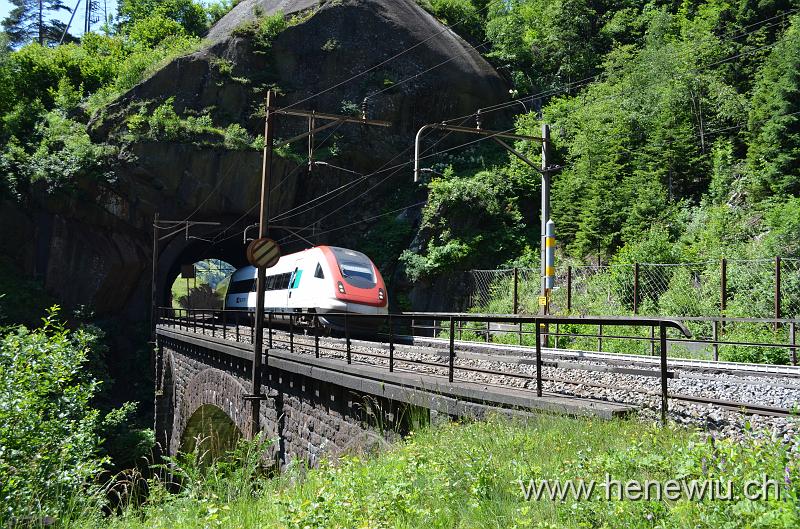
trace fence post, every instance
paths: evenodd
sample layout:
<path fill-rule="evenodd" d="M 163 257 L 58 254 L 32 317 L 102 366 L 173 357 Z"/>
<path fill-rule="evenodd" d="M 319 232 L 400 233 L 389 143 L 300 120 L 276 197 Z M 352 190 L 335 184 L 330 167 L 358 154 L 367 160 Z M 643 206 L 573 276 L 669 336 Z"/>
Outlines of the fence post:
<path fill-rule="evenodd" d="M 240 313 L 237 311 L 235 314 L 236 337 L 236 339 L 237 344 L 240 340 Z"/>
<path fill-rule="evenodd" d="M 639 283 L 640 269 L 639 264 L 637 261 L 634 265 L 634 272 L 633 295 L 633 314 L 636 315 L 638 314 L 639 295 Z"/>
<path fill-rule="evenodd" d="M 571 314 L 572 308 L 572 266 L 570 265 L 567 269 L 567 314 Z"/>
<path fill-rule="evenodd" d="M 660 354 L 661 376 L 661 396 L 662 400 L 661 411 L 661 418 L 662 426 L 666 426 L 667 422 L 668 406 L 668 394 L 667 371 L 667 332 L 666 325 L 662 322 L 660 325 Z"/>
<path fill-rule="evenodd" d="M 650 354 L 651 356 L 655 356 L 655 335 L 654 326 L 650 326 Z"/>
<path fill-rule="evenodd" d="M 536 393 L 537 391 L 537 397 L 542 397 L 542 355 L 541 332 L 541 326 L 538 319 L 534 321 L 536 328 L 536 368 L 537 378 L 536 382 L 537 386 Z"/>
<path fill-rule="evenodd" d="M 781 256 L 775 256 L 775 279 L 774 302 L 774 311 L 776 320 L 781 318 Z M 775 330 L 778 330 L 780 326 L 779 322 L 775 322 Z"/>
<path fill-rule="evenodd" d="M 721 313 L 724 317 L 727 307 L 727 259 L 722 258 L 721 263 L 721 288 L 720 307 Z"/>
<path fill-rule="evenodd" d="M 797 366 L 797 350 L 795 346 L 796 344 L 796 324 L 793 320 L 790 324 L 790 328 L 789 333 L 791 348 L 790 347 L 791 353 L 791 361 L 793 366 Z"/>
<path fill-rule="evenodd" d="M 227 323 L 226 312 L 223 308 L 222 313 L 222 323 L 223 335 L 223 339 L 227 339 Z"/>
<path fill-rule="evenodd" d="M 211 311 L 211 316 L 212 322 L 211 327 L 212 333 L 212 337 L 215 337 L 216 327 L 216 317 L 214 311 Z"/>
<path fill-rule="evenodd" d="M 513 282 L 514 280 L 513 289 L 513 313 L 516 314 L 518 313 L 518 268 L 514 266 L 513 273 Z"/>
<path fill-rule="evenodd" d="M 394 337 L 392 319 L 391 314 L 388 315 L 389 339 L 389 372 L 393 372 L 394 366 Z"/>
<path fill-rule="evenodd" d="M 449 365 L 448 374 L 449 382 L 453 383 L 454 377 L 454 360 L 455 356 L 454 345 L 454 318 L 450 315 L 449 324 L 450 335 L 449 340 Z"/>
<path fill-rule="evenodd" d="M 713 352 L 713 360 L 718 362 L 719 358 L 719 344 L 717 343 L 719 340 L 719 321 L 715 319 L 712 323 L 712 341 L 714 342 L 712 346 Z"/>

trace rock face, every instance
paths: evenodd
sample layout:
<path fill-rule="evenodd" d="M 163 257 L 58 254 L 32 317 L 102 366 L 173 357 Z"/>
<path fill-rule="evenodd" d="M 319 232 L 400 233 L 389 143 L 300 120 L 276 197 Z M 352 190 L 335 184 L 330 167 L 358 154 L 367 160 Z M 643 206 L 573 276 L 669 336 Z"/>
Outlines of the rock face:
<path fill-rule="evenodd" d="M 411 160 L 414 134 L 420 125 L 466 114 L 506 99 L 507 89 L 500 76 L 468 44 L 411 0 L 244 0 L 210 30 L 205 49 L 174 60 L 114 102 L 90 124 L 95 140 L 114 141 L 126 127 L 126 119 L 143 105 L 153 107 L 173 96 L 178 114 L 208 113 L 218 128 L 240 123 L 253 135 L 263 133 L 263 100 L 267 86 L 279 90 L 277 105 L 340 113 L 356 110 L 367 97 L 369 117 L 393 122 L 388 130 L 346 125 L 320 133 L 314 141 L 337 151 L 326 159 L 331 163 L 365 173 Z M 164 218 L 221 222 L 232 227 L 220 237 L 218 228 L 194 228 L 190 234 L 217 242 L 177 237 L 163 243 L 156 278 L 161 303 L 181 264 L 215 256 L 237 265 L 243 260 L 242 227 L 256 220 L 261 162 L 261 152 L 229 150 L 219 145 L 141 142 L 127 146 L 113 185 L 85 186 L 83 199 L 55 209 L 45 202 L 38 213 L 25 212 L 42 227 L 25 243 L 26 269 L 42 275 L 49 291 L 68 304 L 87 304 L 104 314 L 128 314 L 131 318 L 146 319 L 151 277 L 152 220 L 156 211 Z M 368 178 L 348 195 L 286 217 L 280 222 L 303 227 L 368 191 L 351 206 L 334 213 L 319 226 L 322 231 L 405 205 L 391 203 L 392 191 L 412 184 L 409 165 Z M 305 163 L 277 157 L 272 170 L 272 213 L 285 212 L 354 178 L 352 174 L 319 165 L 309 174 Z M 269 43 L 258 37 L 257 16 L 279 12 L 293 16 L 290 25 Z M 357 245 L 364 224 L 355 230 L 340 230 L 312 239 L 316 243 Z M 306 129 L 306 119 L 281 116 L 276 124 L 277 138 L 287 138 Z M 307 245 L 287 232 L 276 232 L 288 251 Z M 306 144 L 300 141 L 294 151 L 305 156 Z M 4 216 L 15 218 L 6 204 Z"/>

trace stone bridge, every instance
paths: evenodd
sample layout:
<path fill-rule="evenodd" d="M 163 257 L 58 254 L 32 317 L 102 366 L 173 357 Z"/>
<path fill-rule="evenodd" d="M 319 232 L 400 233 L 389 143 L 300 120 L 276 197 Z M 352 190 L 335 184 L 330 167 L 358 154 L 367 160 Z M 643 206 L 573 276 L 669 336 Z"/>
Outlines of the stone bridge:
<path fill-rule="evenodd" d="M 451 417 L 480 417 L 489 412 L 528 414 L 531 409 L 573 414 L 593 414 L 609 417 L 628 413 L 627 407 L 595 401 L 582 402 L 562 397 L 536 397 L 529 392 L 458 381 L 412 372 L 387 369 L 357 362 L 349 363 L 344 358 L 320 357 L 283 342 L 281 346 L 265 347 L 258 430 L 275 442 L 270 446 L 276 464 L 282 466 L 298 458 L 314 466 L 324 454 L 330 458 L 347 451 L 368 451 L 429 421 Z M 163 451 L 171 455 L 192 450 L 199 438 L 205 443 L 201 449 L 220 453 L 232 447 L 238 438 L 249 433 L 253 401 L 251 395 L 252 344 L 237 332 L 234 340 L 231 331 L 224 337 L 178 324 L 157 325 L 156 434 Z"/>

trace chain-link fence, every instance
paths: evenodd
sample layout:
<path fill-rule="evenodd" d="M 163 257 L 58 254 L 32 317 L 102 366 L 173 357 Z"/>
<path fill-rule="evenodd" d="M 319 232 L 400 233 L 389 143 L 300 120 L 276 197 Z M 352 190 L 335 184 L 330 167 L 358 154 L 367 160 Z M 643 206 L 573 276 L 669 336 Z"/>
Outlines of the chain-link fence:
<path fill-rule="evenodd" d="M 550 312 L 554 314 L 605 315 L 643 315 L 685 317 L 704 316 L 723 316 L 773 318 L 800 318 L 800 259 L 756 259 L 752 260 L 728 260 L 672 264 L 635 263 L 629 264 L 558 267 L 549 303 Z M 498 270 L 474 270 L 467 273 L 470 309 L 477 312 L 534 314 L 540 312 L 541 276 L 539 269 L 523 268 Z"/>
<path fill-rule="evenodd" d="M 693 341 L 672 344 L 671 354 L 693 358 L 769 363 L 795 363 L 798 350 L 796 333 L 798 326 L 800 315 L 800 259 L 726 260 L 671 264 L 636 263 L 605 266 L 557 266 L 554 286 L 549 297 L 549 313 L 560 315 L 624 316 L 633 315 L 681 318 L 693 334 Z M 537 314 L 541 312 L 541 275 L 538 269 L 512 268 L 501 270 L 477 270 L 466 273 L 469 295 L 468 308 L 474 312 L 501 314 Z M 601 328 L 597 338 L 559 338 L 561 347 L 592 348 L 609 352 L 652 354 L 653 346 L 644 330 L 614 330 L 619 334 L 646 341 L 627 341 L 611 336 L 604 336 Z M 487 332 L 482 336 L 488 340 L 523 343 L 523 336 L 503 331 Z"/>

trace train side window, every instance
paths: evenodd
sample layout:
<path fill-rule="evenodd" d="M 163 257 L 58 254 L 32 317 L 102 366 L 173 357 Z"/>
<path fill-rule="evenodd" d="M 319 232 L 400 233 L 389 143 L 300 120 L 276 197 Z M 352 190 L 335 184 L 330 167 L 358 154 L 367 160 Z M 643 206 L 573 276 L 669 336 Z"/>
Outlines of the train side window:
<path fill-rule="evenodd" d="M 324 279 L 324 274 L 320 263 L 318 263 L 316 267 L 316 268 L 314 276 L 315 278 Z"/>

